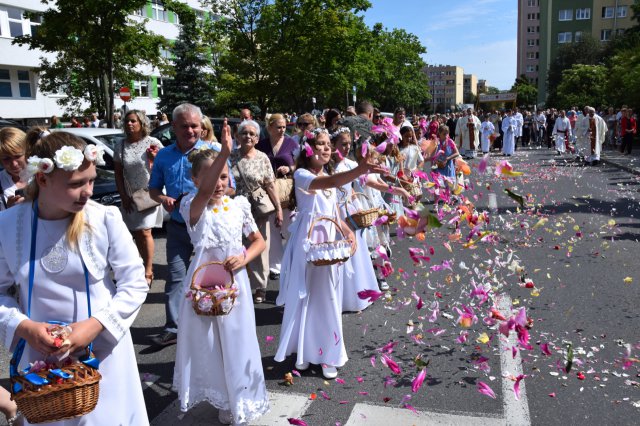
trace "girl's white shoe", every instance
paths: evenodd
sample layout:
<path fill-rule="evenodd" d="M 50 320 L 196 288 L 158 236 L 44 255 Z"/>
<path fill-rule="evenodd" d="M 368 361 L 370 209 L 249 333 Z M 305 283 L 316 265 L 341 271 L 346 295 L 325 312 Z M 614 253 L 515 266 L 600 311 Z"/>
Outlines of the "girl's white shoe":
<path fill-rule="evenodd" d="M 322 368 L 323 376 L 327 379 L 335 379 L 337 376 L 337 371 L 336 367 L 322 364 Z"/>

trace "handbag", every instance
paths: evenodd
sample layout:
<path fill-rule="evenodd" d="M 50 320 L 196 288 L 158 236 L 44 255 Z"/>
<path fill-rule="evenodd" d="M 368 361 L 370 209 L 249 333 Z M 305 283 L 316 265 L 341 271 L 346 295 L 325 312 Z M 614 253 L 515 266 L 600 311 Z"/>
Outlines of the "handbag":
<path fill-rule="evenodd" d="M 132 193 L 129 183 L 124 175 L 124 162 L 123 165 L 123 179 L 127 192 L 130 196 L 135 207 L 138 212 L 142 212 L 156 207 L 161 204 L 157 202 L 150 197 L 148 188 L 141 188 Z M 121 146 L 121 160 L 124 161 L 124 139 Z"/>
<path fill-rule="evenodd" d="M 237 164 L 238 171 L 249 193 L 248 198 L 254 218 L 264 217 L 269 215 L 274 212 L 276 209 L 265 189 L 261 185 L 254 189 L 251 189 L 246 180 L 243 172 L 240 166 L 241 159 Z"/>
<path fill-rule="evenodd" d="M 277 178 L 275 181 L 275 189 L 279 199 L 282 208 L 285 209 L 289 208 L 291 194 L 293 189 L 293 177 L 284 177 L 282 178 Z"/>

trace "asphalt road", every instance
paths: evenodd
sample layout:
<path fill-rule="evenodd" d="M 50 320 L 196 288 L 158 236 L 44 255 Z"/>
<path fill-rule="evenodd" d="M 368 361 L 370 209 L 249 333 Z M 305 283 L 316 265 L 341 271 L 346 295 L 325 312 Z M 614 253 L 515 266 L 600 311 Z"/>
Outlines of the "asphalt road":
<path fill-rule="evenodd" d="M 392 288 L 387 299 L 380 299 L 363 312 L 345 314 L 342 319 L 349 361 L 338 373 L 342 381 L 325 381 L 318 366 L 294 378 L 294 386 L 284 386 L 283 376 L 293 368 L 294 361 L 274 362 L 283 309 L 274 305 L 278 283 L 270 282 L 267 302 L 256 307 L 256 317 L 268 389 L 284 399 L 297 397 L 305 403 L 295 415 L 311 425 L 441 424 L 632 425 L 640 415 L 639 359 L 640 273 L 637 251 L 640 235 L 638 177 L 610 166 L 582 167 L 544 150 L 518 151 L 510 160 L 515 170 L 525 172 L 519 177 L 494 176 L 492 167 L 484 176 L 474 171 L 466 194 L 479 212 L 487 210 L 487 193 L 497 193 L 498 210 L 489 214 L 489 241 L 466 244 L 470 228 L 463 219 L 459 220 L 460 239 L 456 241 L 452 211 L 443 216 L 444 227 L 429 231 L 423 243 L 411 238 L 395 242 L 392 259 L 395 272 L 388 278 Z M 164 319 L 162 280 L 166 275 L 163 232 L 157 232 L 156 281 L 131 331 L 137 351 L 140 372 L 143 377 L 149 417 L 153 424 L 218 424 L 214 409 L 199 406 L 197 414 L 182 416 L 173 405 L 177 396 L 171 390 L 175 346 L 158 349 L 149 345 L 148 335 L 160 332 Z M 508 317 L 523 307 L 530 322 L 530 351 L 515 343 L 515 332 L 510 332 L 510 342 L 483 321 L 493 305 Z M 418 371 L 413 360 L 419 355 L 428 364 L 425 382 L 415 394 L 411 388 Z M 387 355 L 399 364 L 402 373 L 395 374 L 381 362 L 380 348 L 391 342 L 396 343 Z M 463 304 L 470 307 L 479 320 L 467 329 L 457 322 Z M 469 295 L 473 283 L 486 284 L 490 299 L 484 303 Z M 430 260 L 416 265 L 409 256 L 409 248 L 422 248 Z M 526 197 L 527 205 L 523 209 L 503 192 L 505 187 Z M 495 393 L 495 400 L 477 391 L 479 381 L 488 384 Z M 566 373 L 567 345 L 570 341 L 575 355 L 571 371 Z M 520 400 L 513 393 L 514 378 L 523 373 Z M 287 424 L 285 415 L 254 424 Z M 504 157 L 491 157 L 490 166 Z M 534 288 L 525 287 L 525 279 L 533 282 Z M 434 315 L 434 301 L 440 306 Z M 1 366 L 6 378 L 7 364 Z"/>

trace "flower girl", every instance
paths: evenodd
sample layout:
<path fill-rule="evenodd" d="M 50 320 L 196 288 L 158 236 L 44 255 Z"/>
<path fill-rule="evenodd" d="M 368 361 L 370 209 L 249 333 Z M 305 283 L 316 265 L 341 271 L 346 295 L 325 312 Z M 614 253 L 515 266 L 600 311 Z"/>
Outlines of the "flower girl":
<path fill-rule="evenodd" d="M 173 386 L 179 395 L 181 410 L 186 411 L 202 401 L 207 401 L 219 409 L 219 421 L 224 424 L 246 424 L 267 412 L 269 405 L 255 325 L 255 317 L 248 277 L 245 266 L 265 249 L 265 242 L 258 230 L 251 214 L 251 207 L 246 198 L 241 196 L 231 199 L 224 194 L 230 177 L 226 162 L 231 150 L 231 138 L 229 128 L 225 120 L 221 136 L 222 148 L 219 154 L 209 148 L 193 150 L 189 156 L 192 167 L 192 175 L 197 191 L 184 197 L 179 205 L 195 250 L 195 254 L 183 285 L 187 295 L 181 304 L 179 316 L 181 326 L 178 333 L 177 348 Z M 220 262 L 220 270 L 212 278 L 228 278 L 237 296 L 234 304 L 224 298 L 220 308 L 226 315 L 203 315 L 195 312 L 193 301 L 198 292 L 191 290 L 192 279 L 198 268 L 210 262 Z M 204 298 L 196 306 L 205 312 L 215 301 Z M 251 243 L 246 250 L 242 244 L 243 233 Z"/>
<path fill-rule="evenodd" d="M 331 146 L 328 132 L 324 129 L 316 129 L 312 132 L 306 132 L 301 141 L 303 149 L 299 156 L 294 177 L 294 186 L 297 214 L 289 229 L 291 235 L 283 257 L 280 280 L 280 290 L 276 304 L 286 306 L 275 361 L 282 362 L 289 354 L 296 353 L 295 367 L 299 370 L 306 370 L 311 363 L 321 365 L 324 377 L 330 379 L 337 377 L 337 369 L 346 363 L 347 357 L 342 328 L 342 264 L 319 266 L 307 262 L 304 248 L 310 228 L 315 218 L 322 216 L 337 217 L 336 199 L 336 188 L 346 184 L 369 172 L 384 171 L 380 166 L 368 163 L 368 157 L 364 158 L 356 168 L 342 173 L 333 174 L 329 166 L 331 155 Z M 329 225 L 320 227 L 312 234 L 312 238 L 325 234 L 322 238 L 331 241 L 335 240 L 338 231 L 331 222 L 323 222 Z M 354 234 L 345 223 L 340 221 L 340 227 L 345 236 L 356 246 Z"/>

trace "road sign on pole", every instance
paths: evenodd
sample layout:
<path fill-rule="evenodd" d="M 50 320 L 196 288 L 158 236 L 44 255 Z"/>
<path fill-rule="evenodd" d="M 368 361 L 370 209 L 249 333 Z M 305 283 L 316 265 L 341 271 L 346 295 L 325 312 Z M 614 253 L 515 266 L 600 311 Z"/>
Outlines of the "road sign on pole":
<path fill-rule="evenodd" d="M 122 87 L 119 91 L 119 95 L 122 101 L 126 102 L 125 103 L 131 100 L 131 96 L 130 89 L 127 87 Z"/>

